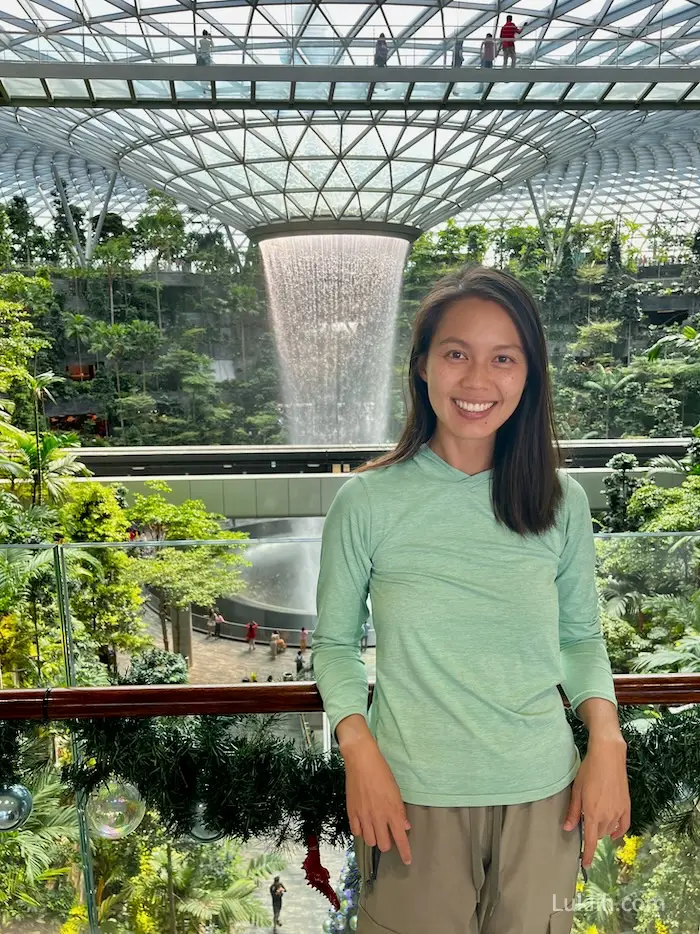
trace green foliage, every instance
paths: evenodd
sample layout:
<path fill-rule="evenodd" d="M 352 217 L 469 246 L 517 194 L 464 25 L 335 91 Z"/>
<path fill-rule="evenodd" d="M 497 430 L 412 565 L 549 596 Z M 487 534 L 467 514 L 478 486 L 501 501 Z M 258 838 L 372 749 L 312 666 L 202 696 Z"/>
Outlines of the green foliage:
<path fill-rule="evenodd" d="M 129 684 L 183 684 L 188 683 L 189 679 L 187 664 L 184 658 L 178 654 L 152 648 L 133 658 L 127 672 L 121 679 L 122 683 Z"/>
<path fill-rule="evenodd" d="M 630 512 L 630 499 L 642 483 L 641 479 L 635 476 L 632 472 L 638 465 L 637 457 L 630 454 L 620 453 L 613 456 L 606 465 L 612 472 L 604 477 L 604 490 L 607 501 L 607 510 L 602 519 L 604 529 L 609 532 L 635 531 L 636 525 L 633 516 Z"/>
<path fill-rule="evenodd" d="M 639 653 L 644 643 L 631 624 L 625 620 L 602 613 L 601 618 L 601 626 L 612 668 L 615 673 L 629 673 L 632 669 L 632 663 Z"/>
<path fill-rule="evenodd" d="M 680 486 L 666 489 L 658 487 L 652 480 L 640 487 L 630 498 L 628 513 L 630 520 L 637 523 L 640 530 L 652 532 L 659 531 L 681 531 L 696 532 L 700 527 L 700 476 L 690 476 Z"/>

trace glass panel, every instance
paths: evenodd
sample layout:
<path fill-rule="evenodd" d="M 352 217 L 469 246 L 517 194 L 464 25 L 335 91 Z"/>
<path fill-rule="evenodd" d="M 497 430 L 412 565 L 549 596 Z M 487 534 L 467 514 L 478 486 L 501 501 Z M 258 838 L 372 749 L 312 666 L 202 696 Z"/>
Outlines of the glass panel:
<path fill-rule="evenodd" d="M 595 101 L 599 99 L 605 91 L 609 85 L 605 83 L 598 83 L 593 82 L 577 84 L 567 93 L 566 98 L 567 102 L 574 100 L 587 101 Z"/>
<path fill-rule="evenodd" d="M 479 83 L 457 83 L 453 88 L 449 98 L 470 99 L 476 100 L 481 98 L 487 85 Z"/>
<path fill-rule="evenodd" d="M 493 100 L 508 101 L 519 100 L 528 87 L 528 83 L 497 83 L 493 85 L 488 94 L 488 100 Z"/>
<path fill-rule="evenodd" d="M 372 100 L 381 99 L 381 100 L 394 99 L 399 99 L 404 97 L 409 86 L 407 83 L 400 83 L 390 84 L 383 82 L 375 84 L 372 93 Z"/>
<path fill-rule="evenodd" d="M 645 96 L 645 101 L 677 101 L 685 92 L 690 85 L 688 83 L 678 84 L 673 84 L 659 83 Z"/>
<path fill-rule="evenodd" d="M 114 80 L 92 79 L 90 81 L 93 94 L 97 98 L 129 98 L 130 96 L 127 82 L 124 80 Z"/>
<path fill-rule="evenodd" d="M 605 101 L 636 101 L 650 85 L 647 83 L 623 82 L 617 82 L 605 97 Z"/>
<path fill-rule="evenodd" d="M 568 85 L 567 83 L 537 83 L 528 92 L 526 100 L 556 101 L 562 96 Z"/>
<path fill-rule="evenodd" d="M 217 98 L 246 99 L 250 99 L 250 82 L 246 81 L 217 81 L 216 88 Z"/>
<path fill-rule="evenodd" d="M 255 83 L 255 93 L 257 99 L 288 100 L 290 92 L 290 83 L 277 81 L 259 81 Z M 217 95 L 218 93 L 218 84 L 217 86 Z"/>
<path fill-rule="evenodd" d="M 31 78 L 2 78 L 3 85 L 11 97 L 33 97 L 46 99 L 46 94 L 42 85 L 39 79 Z"/>
<path fill-rule="evenodd" d="M 153 99 L 171 98 L 169 82 L 161 80 L 152 80 L 135 80 L 133 83 L 136 98 Z"/>
<path fill-rule="evenodd" d="M 686 99 L 689 100 L 696 100 L 694 101 L 700 100 L 700 85 L 696 85 L 694 89 L 689 93 Z"/>
<path fill-rule="evenodd" d="M 176 97 L 182 99 L 211 99 L 211 83 L 208 81 L 174 81 Z"/>
<path fill-rule="evenodd" d="M 330 86 L 330 82 L 297 82 L 295 90 L 295 99 L 300 100 L 327 100 L 329 96 Z"/>
<path fill-rule="evenodd" d="M 369 86 L 367 83 L 343 82 L 339 82 L 335 85 L 333 98 L 339 100 L 363 100 L 367 98 Z"/>
<path fill-rule="evenodd" d="M 53 97 L 57 98 L 61 97 L 84 98 L 90 98 L 84 81 L 80 79 L 65 79 L 47 78 L 46 82 Z"/>
<path fill-rule="evenodd" d="M 444 97 L 447 87 L 447 83 L 425 83 L 417 82 L 414 86 L 411 95 L 411 100 L 440 100 Z"/>

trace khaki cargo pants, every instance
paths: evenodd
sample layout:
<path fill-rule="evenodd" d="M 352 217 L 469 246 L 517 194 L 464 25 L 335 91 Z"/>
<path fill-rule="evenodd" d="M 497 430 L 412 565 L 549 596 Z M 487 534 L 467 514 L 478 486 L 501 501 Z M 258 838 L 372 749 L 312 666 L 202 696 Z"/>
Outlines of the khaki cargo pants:
<path fill-rule="evenodd" d="M 387 853 L 368 847 L 360 837 L 354 841 L 362 881 L 357 932 L 361 934 L 570 934 L 581 853 L 581 827 L 568 832 L 561 829 L 570 801 L 570 786 L 552 797 L 525 804 L 467 808 L 406 805 L 413 862 L 408 867 L 402 863 L 395 846 Z"/>

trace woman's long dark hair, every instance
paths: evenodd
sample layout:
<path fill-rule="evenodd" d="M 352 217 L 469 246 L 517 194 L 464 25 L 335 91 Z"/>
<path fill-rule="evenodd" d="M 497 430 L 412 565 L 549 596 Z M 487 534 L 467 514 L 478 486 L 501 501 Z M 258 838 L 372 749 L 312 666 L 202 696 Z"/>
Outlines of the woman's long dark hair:
<path fill-rule="evenodd" d="M 522 396 L 514 413 L 496 432 L 491 495 L 495 518 L 519 534 L 539 534 L 554 525 L 562 490 L 557 472 L 561 457 L 555 429 L 544 332 L 534 298 L 518 280 L 506 272 L 470 265 L 439 280 L 423 301 L 414 323 L 409 368 L 410 407 L 405 428 L 395 449 L 358 469 L 365 470 L 397 464 L 413 457 L 435 432 L 437 419 L 429 400 L 427 385 L 419 373 L 443 315 L 456 302 L 473 296 L 495 302 L 509 314 L 519 332 L 527 358 L 528 373 Z"/>

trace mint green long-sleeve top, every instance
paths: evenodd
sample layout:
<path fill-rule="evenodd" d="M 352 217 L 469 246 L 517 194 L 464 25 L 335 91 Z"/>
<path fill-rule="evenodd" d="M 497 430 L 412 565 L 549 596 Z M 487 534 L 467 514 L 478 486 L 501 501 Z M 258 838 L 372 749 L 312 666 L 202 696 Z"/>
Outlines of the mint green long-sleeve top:
<path fill-rule="evenodd" d="M 564 493 L 555 525 L 542 535 L 521 536 L 495 521 L 490 499 L 491 470 L 469 475 L 449 465 L 425 445 L 415 457 L 402 463 L 357 474 L 341 487 L 325 519 L 317 597 L 318 624 L 313 637 L 314 670 L 332 730 L 349 714 L 368 716 L 369 726 L 396 779 L 405 803 L 433 806 L 478 806 L 536 801 L 554 794 L 572 782 L 580 762 L 557 685 L 561 685 L 574 711 L 587 698 L 600 697 L 616 703 L 611 668 L 601 632 L 594 575 L 595 555 L 590 509 L 584 489 L 564 471 L 560 475 Z M 368 596 L 376 635 L 376 683 L 371 709 L 367 715 L 368 680 L 360 649 L 363 622 L 369 617 Z"/>

